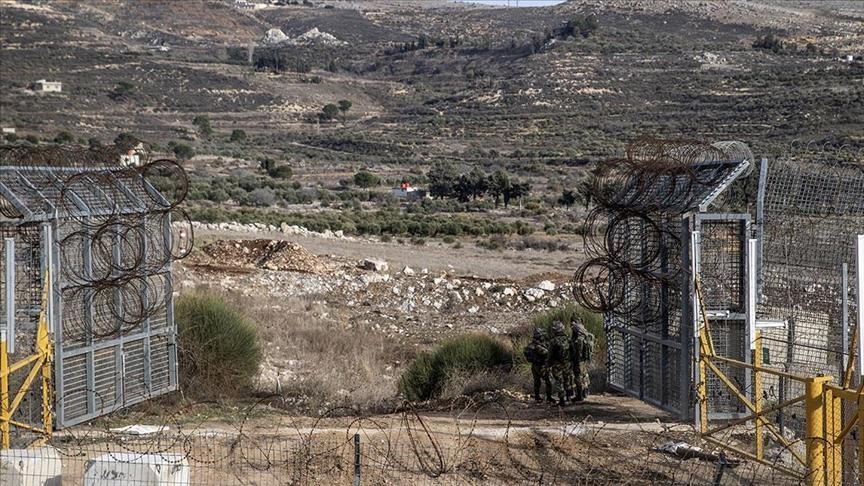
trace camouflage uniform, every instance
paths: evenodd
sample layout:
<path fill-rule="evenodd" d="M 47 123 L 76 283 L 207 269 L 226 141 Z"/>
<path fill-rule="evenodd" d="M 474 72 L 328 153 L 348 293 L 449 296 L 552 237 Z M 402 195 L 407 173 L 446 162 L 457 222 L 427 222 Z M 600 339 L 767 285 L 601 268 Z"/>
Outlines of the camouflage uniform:
<path fill-rule="evenodd" d="M 590 387 L 590 378 L 588 373 L 588 369 L 595 342 L 594 336 L 585 327 L 580 319 L 576 318 L 571 323 L 571 339 L 570 344 L 572 369 L 575 380 L 575 387 L 576 400 L 580 401 L 587 397 Z"/>
<path fill-rule="evenodd" d="M 553 335 L 549 344 L 549 358 L 548 362 L 552 381 L 558 398 L 559 405 L 565 405 L 566 396 L 572 393 L 572 368 L 570 360 L 570 347 L 569 340 L 564 330 L 564 325 L 559 321 L 555 321 L 552 326 L 552 331 Z"/>
<path fill-rule="evenodd" d="M 540 401 L 541 399 L 540 394 L 541 382 L 545 382 L 545 391 L 547 401 L 551 401 L 552 386 L 550 380 L 548 367 L 547 366 L 548 350 L 544 342 L 544 335 L 543 331 L 539 329 L 535 329 L 532 341 L 524 348 L 523 353 L 527 361 L 531 363 L 531 367 L 533 382 L 533 396 L 535 400 Z"/>

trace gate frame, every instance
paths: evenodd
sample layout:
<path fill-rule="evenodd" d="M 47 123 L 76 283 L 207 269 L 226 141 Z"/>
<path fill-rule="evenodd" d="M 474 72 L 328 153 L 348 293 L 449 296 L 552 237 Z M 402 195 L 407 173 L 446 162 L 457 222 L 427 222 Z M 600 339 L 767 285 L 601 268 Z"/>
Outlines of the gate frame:
<path fill-rule="evenodd" d="M 708 317 L 701 315 L 704 301 L 697 290 L 701 268 L 701 250 L 702 238 L 701 225 L 705 222 L 736 222 L 741 224 L 741 244 L 742 312 L 712 318 L 716 320 L 740 321 L 744 323 L 744 363 L 751 364 L 750 348 L 754 338 L 747 321 L 750 310 L 750 302 L 747 296 L 747 284 L 751 279 L 749 264 L 750 254 L 749 236 L 752 228 L 751 217 L 749 213 L 691 213 L 684 216 L 682 243 L 682 268 L 688 271 L 682 271 L 682 286 L 689 294 L 689 298 L 682 298 L 682 342 L 687 328 L 686 354 L 682 354 L 682 388 L 686 383 L 688 396 L 693 396 L 691 392 L 701 386 L 703 373 L 700 362 L 700 319 Z M 694 395 L 693 406 L 682 411 L 682 420 L 694 420 L 698 425 L 703 419 L 703 415 L 708 411 L 702 409 L 700 400 L 696 400 Z M 742 414 L 723 414 L 713 413 L 704 419 L 732 420 L 740 418 Z M 745 389 L 752 389 L 752 375 L 748 370 L 745 374 Z"/>

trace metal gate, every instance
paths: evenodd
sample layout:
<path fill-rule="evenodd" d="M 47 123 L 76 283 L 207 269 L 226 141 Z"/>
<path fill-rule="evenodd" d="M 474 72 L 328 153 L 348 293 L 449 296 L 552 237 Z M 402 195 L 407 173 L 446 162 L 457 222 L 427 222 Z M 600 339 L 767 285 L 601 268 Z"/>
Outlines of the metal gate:
<path fill-rule="evenodd" d="M 704 309 L 714 349 L 717 355 L 750 364 L 750 331 L 747 323 L 748 301 L 747 297 L 748 269 L 748 237 L 750 233 L 749 214 L 695 214 L 692 219 L 692 275 L 691 294 L 692 304 L 689 322 L 693 323 L 694 335 L 697 339 L 702 317 L 700 309 Z M 709 419 L 718 420 L 738 418 L 745 412 L 745 407 L 734 393 L 745 394 L 751 389 L 751 373 L 745 369 L 728 367 L 720 363 L 721 370 L 735 383 L 735 390 L 731 390 L 715 376 L 709 376 L 706 393 L 710 398 Z M 694 374 L 694 383 L 699 383 L 699 377 Z M 693 345 L 698 350 L 698 342 Z"/>
<path fill-rule="evenodd" d="M 23 302 L 30 313 L 23 315 L 21 306 L 11 325 L 12 342 L 32 340 L 35 334 L 34 313 L 42 304 L 28 296 L 41 295 L 43 275 L 48 275 L 45 316 L 54 342 L 54 424 L 58 428 L 74 425 L 178 388 L 175 330 L 172 312 L 171 262 L 191 243 L 191 236 L 182 231 L 179 249 L 171 224 L 174 205 L 150 181 L 186 181 L 181 169 L 172 162 L 156 162 L 142 168 L 110 167 L 85 168 L 46 166 L 0 166 L 0 228 L 4 233 L 30 235 L 26 241 L 34 256 L 16 255 L 12 273 L 17 286 L 12 299 L 7 299 L 6 308 Z"/>

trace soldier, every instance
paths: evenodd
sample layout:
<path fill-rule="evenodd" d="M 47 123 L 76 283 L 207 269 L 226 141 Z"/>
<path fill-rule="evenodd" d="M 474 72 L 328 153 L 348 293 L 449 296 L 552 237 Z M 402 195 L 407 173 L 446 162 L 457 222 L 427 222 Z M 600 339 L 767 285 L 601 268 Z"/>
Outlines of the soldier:
<path fill-rule="evenodd" d="M 533 340 L 524 348 L 523 353 L 527 361 L 531 364 L 531 368 L 533 380 L 533 396 L 536 401 L 541 401 L 540 393 L 541 381 L 545 383 L 546 400 L 552 402 L 552 387 L 550 382 L 549 371 L 547 366 L 548 350 L 545 344 L 545 335 L 542 329 L 536 328 L 533 334 Z"/>
<path fill-rule="evenodd" d="M 587 329 L 582 322 L 581 318 L 577 316 L 571 320 L 571 338 L 570 345 L 572 369 L 575 381 L 575 387 L 576 401 L 583 401 L 588 395 L 590 387 L 590 378 L 588 372 L 588 367 L 593 355 L 593 350 L 595 343 L 595 338 Z"/>
<path fill-rule="evenodd" d="M 558 398 L 558 403 L 560 407 L 566 405 L 565 399 L 567 395 L 572 394 L 571 383 L 571 372 L 572 368 L 570 358 L 570 347 L 569 340 L 565 332 L 564 326 L 561 321 L 555 321 L 552 325 L 552 337 L 549 344 L 549 357 L 548 362 L 552 381 L 554 384 Z"/>

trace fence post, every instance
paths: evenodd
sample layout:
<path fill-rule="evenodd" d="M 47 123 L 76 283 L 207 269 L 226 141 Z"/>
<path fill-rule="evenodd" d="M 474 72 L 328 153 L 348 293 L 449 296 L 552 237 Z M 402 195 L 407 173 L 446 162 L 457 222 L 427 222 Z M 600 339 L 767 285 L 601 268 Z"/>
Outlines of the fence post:
<path fill-rule="evenodd" d="M 832 377 L 818 376 L 808 379 L 805 383 L 805 408 L 806 412 L 805 433 L 805 439 L 807 455 L 807 486 L 824 486 L 826 475 L 826 443 L 824 422 L 825 418 L 824 396 L 826 383 L 830 381 Z"/>
<path fill-rule="evenodd" d="M 763 346 L 761 330 L 755 330 L 755 342 L 753 359 L 754 369 L 753 373 L 754 377 L 754 395 L 753 399 L 754 407 L 754 414 L 758 415 L 762 412 L 763 403 L 762 372 L 761 374 Z M 757 458 L 761 460 L 764 459 L 764 425 L 760 417 L 755 420 L 755 445 Z"/>
<path fill-rule="evenodd" d="M 360 434 L 355 432 L 354 439 L 354 486 L 360 486 L 361 482 L 361 466 L 360 443 Z"/>
<path fill-rule="evenodd" d="M 837 438 L 843 430 L 842 411 L 842 400 L 841 396 L 835 393 L 831 387 L 824 387 L 825 420 L 824 418 L 825 427 L 826 449 L 826 486 L 842 486 L 843 467 L 842 460 L 842 456 L 843 442 Z"/>
<path fill-rule="evenodd" d="M 9 378 L 8 380 L 9 367 L 7 351 L 7 333 L 4 328 L 0 333 L 0 449 L 8 449 L 10 446 L 10 430 L 9 401 Z"/>

